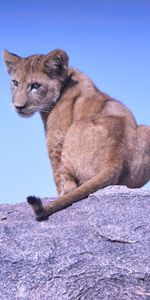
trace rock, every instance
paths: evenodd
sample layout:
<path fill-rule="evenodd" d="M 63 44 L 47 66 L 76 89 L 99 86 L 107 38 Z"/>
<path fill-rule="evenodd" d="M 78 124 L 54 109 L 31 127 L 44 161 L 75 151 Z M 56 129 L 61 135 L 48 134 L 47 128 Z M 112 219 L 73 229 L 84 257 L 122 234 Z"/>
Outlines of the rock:
<path fill-rule="evenodd" d="M 72 206 L 49 217 L 48 221 L 37 222 L 30 207 L 26 203 L 11 205 L 0 205 L 0 211 L 0 300 L 7 300 L 88 300 L 106 299 L 113 300 L 126 300 L 130 299 L 135 300 L 150 299 L 150 192 L 143 189 L 131 190 L 125 187 L 115 186 L 100 190 L 90 196 L 86 199 L 77 203 Z M 47 198 L 43 201 L 47 202 Z"/>

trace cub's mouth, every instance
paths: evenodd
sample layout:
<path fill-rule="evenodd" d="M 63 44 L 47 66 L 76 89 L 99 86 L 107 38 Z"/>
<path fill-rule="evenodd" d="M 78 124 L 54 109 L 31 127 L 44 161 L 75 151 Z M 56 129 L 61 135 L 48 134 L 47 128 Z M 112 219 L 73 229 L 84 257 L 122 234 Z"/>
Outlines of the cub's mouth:
<path fill-rule="evenodd" d="M 44 104 L 40 105 L 33 105 L 35 106 L 31 105 L 31 106 L 26 104 L 26 105 L 23 106 L 14 104 L 14 108 L 18 115 L 20 115 L 22 117 L 29 117 L 33 115 L 33 114 L 37 112 L 42 113 L 42 112 L 44 113 L 48 113 L 54 108 L 55 104 L 55 103 L 51 102 L 53 103 Z"/>
<path fill-rule="evenodd" d="M 14 106 L 16 112 L 19 116 L 24 117 L 28 117 L 32 116 L 35 112 L 33 110 L 31 111 L 30 109 L 18 107 Z"/>

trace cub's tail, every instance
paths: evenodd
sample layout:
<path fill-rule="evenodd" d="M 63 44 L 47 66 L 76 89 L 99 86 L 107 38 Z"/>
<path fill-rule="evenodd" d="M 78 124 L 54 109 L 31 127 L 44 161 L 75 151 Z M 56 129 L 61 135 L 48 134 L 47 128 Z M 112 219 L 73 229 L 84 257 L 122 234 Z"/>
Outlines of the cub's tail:
<path fill-rule="evenodd" d="M 31 196 L 27 197 L 27 201 L 32 207 L 38 220 L 42 220 L 47 218 L 50 215 L 71 205 L 76 202 L 85 198 L 90 194 L 96 191 L 109 185 L 115 185 L 119 183 L 119 178 L 122 171 L 122 163 L 119 162 L 115 160 L 112 160 L 103 171 L 99 174 L 93 177 L 89 180 L 85 182 L 81 185 L 70 192 L 66 193 L 65 195 L 61 196 L 56 200 L 51 202 L 47 205 L 43 205 L 41 199 L 34 196 Z"/>

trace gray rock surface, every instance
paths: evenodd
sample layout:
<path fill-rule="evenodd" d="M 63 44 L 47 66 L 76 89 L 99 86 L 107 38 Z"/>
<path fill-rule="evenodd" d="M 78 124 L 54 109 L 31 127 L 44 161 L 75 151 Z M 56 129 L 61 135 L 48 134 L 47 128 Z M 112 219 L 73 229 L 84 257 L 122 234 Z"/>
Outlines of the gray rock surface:
<path fill-rule="evenodd" d="M 98 191 L 87 199 L 79 202 L 70 207 L 51 216 L 47 221 L 37 222 L 30 207 L 26 203 L 11 205 L 0 205 L 0 300 L 69 300 L 95 300 L 99 299 L 120 300 L 126 300 L 130 299 L 135 300 L 150 300 L 150 192 L 143 189 L 131 190 L 124 187 L 114 186 Z"/>

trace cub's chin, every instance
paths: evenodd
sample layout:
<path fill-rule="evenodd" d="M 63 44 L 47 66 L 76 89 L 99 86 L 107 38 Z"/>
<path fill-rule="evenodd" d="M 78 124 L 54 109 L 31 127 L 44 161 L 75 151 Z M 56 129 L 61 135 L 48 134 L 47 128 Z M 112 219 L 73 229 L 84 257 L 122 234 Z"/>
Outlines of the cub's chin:
<path fill-rule="evenodd" d="M 16 113 L 21 117 L 25 118 L 29 118 L 29 117 L 33 116 L 34 112 L 30 113 L 32 112 L 29 113 L 19 112 Z"/>

